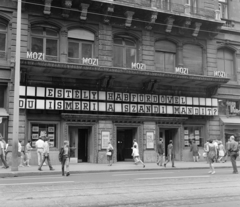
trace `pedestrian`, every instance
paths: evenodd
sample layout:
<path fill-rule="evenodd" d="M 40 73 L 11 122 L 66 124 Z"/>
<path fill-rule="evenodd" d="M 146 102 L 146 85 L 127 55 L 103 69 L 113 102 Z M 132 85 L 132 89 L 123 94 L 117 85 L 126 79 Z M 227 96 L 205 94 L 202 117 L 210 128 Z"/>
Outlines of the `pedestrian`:
<path fill-rule="evenodd" d="M 9 167 L 6 162 L 5 157 L 5 148 L 4 144 L 5 146 L 3 139 L 2 134 L 0 134 L 0 158 L 4 166 L 2 167 L 7 169 L 8 167 L 9 169 Z"/>
<path fill-rule="evenodd" d="M 24 167 L 23 163 L 24 153 L 22 147 L 22 143 L 21 145 L 22 141 L 20 140 L 19 139 L 18 146 L 18 153 L 19 167 Z"/>
<path fill-rule="evenodd" d="M 111 143 L 111 141 L 109 141 L 108 144 L 106 151 L 107 151 L 106 154 L 107 156 L 108 166 L 111 166 L 112 164 L 113 153 L 114 149 Z"/>
<path fill-rule="evenodd" d="M 190 152 L 192 152 L 193 157 L 193 161 L 196 162 L 198 162 L 199 154 L 199 150 L 198 145 L 197 145 L 195 140 L 193 140 L 193 142 L 190 148 Z"/>
<path fill-rule="evenodd" d="M 43 158 L 43 149 L 44 141 L 41 139 L 45 138 L 42 136 L 41 135 L 37 141 L 36 140 L 35 146 L 37 150 L 38 164 L 39 167 L 42 162 Z"/>
<path fill-rule="evenodd" d="M 157 165 L 162 166 L 164 153 L 163 139 L 161 138 L 160 138 L 158 143 L 157 144 Z"/>
<path fill-rule="evenodd" d="M 5 160 L 7 163 L 7 155 L 9 151 L 9 146 L 8 142 L 6 142 L 5 155 Z"/>
<path fill-rule="evenodd" d="M 213 166 L 214 161 L 216 161 L 217 152 L 217 148 L 215 144 L 214 145 L 213 140 L 209 140 L 208 148 L 207 157 L 210 169 L 209 174 L 215 174 L 215 173 L 214 164 Z"/>
<path fill-rule="evenodd" d="M 203 156 L 207 161 L 207 155 L 209 148 L 208 146 L 209 142 L 210 141 L 206 141 L 206 143 L 204 145 L 203 152 L 204 150 L 203 155 Z"/>
<path fill-rule="evenodd" d="M 228 150 L 232 164 L 233 170 L 233 174 L 238 174 L 238 168 L 237 170 L 236 160 L 239 155 L 239 149 L 238 142 L 235 141 L 235 137 L 233 136 L 230 137 L 230 142 Z"/>
<path fill-rule="evenodd" d="M 133 146 L 133 151 L 132 155 L 134 158 L 136 164 L 138 164 L 140 162 L 143 166 L 144 169 L 145 167 L 145 165 L 140 158 L 139 153 L 139 152 L 136 145 Z"/>
<path fill-rule="evenodd" d="M 226 148 L 224 158 L 224 162 L 227 162 L 228 157 L 230 156 L 228 152 L 228 150 L 230 143 L 230 138 L 229 138 L 226 144 L 225 150 Z"/>
<path fill-rule="evenodd" d="M 171 161 L 172 163 L 172 167 L 176 167 L 174 165 L 174 160 L 175 154 L 174 149 L 173 142 L 174 141 L 170 140 L 168 146 L 167 150 L 168 148 L 167 159 L 164 164 L 164 167 L 166 167 L 167 163 Z"/>
<path fill-rule="evenodd" d="M 218 145 L 219 153 L 218 162 L 225 162 L 223 160 L 225 153 L 225 149 L 223 143 L 222 145 L 222 141 L 219 141 L 219 147 Z"/>
<path fill-rule="evenodd" d="M 219 140 L 213 140 L 213 144 L 214 144 L 217 150 L 216 157 L 215 155 L 215 160 L 213 160 L 217 163 L 219 155 L 218 141 Z"/>
<path fill-rule="evenodd" d="M 30 168 L 31 151 L 32 149 L 31 145 L 31 141 L 29 140 L 25 147 L 25 153 L 26 161 L 24 162 L 28 168 L 29 166 Z"/>
<path fill-rule="evenodd" d="M 76 149 L 69 146 L 69 142 L 70 141 L 66 140 L 65 139 L 63 147 L 60 150 L 60 156 L 59 156 L 61 164 L 62 164 L 62 176 L 65 176 L 65 169 L 64 169 L 66 165 L 66 176 L 69 176 L 70 174 L 69 170 L 70 158 L 70 149 Z"/>
<path fill-rule="evenodd" d="M 42 169 L 41 169 L 43 164 L 45 161 L 46 159 L 48 163 L 48 165 L 50 170 L 54 170 L 51 164 L 50 157 L 49 142 L 49 138 L 47 137 L 45 137 L 43 148 L 43 159 L 38 169 L 40 171 L 42 171 Z"/>
<path fill-rule="evenodd" d="M 138 151 L 139 154 L 139 149 L 138 144 L 136 140 L 137 139 L 133 139 L 133 147 L 131 148 L 132 150 L 132 155 L 133 153 L 134 146 L 136 146 L 136 148 Z M 136 161 L 134 157 L 133 158 L 135 165 L 136 163 Z"/>

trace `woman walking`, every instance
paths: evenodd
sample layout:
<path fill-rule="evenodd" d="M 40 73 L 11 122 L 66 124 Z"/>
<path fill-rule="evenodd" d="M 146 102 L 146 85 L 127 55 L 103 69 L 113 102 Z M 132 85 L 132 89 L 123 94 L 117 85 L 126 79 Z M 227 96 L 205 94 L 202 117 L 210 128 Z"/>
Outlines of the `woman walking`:
<path fill-rule="evenodd" d="M 111 166 L 112 164 L 113 151 L 114 149 L 110 141 L 108 142 L 107 153 L 106 152 L 107 156 L 108 166 Z"/>
<path fill-rule="evenodd" d="M 134 157 L 135 163 L 136 164 L 140 162 L 143 166 L 143 168 L 145 168 L 145 164 L 141 161 L 138 150 L 136 145 L 133 146 L 133 151 L 132 156 Z"/>
<path fill-rule="evenodd" d="M 209 174 L 215 174 L 214 165 L 213 166 L 214 160 L 216 160 L 217 154 L 217 149 L 215 145 L 212 140 L 209 140 L 208 149 L 207 156 L 209 164 L 210 169 Z"/>
<path fill-rule="evenodd" d="M 65 140 L 64 143 L 63 147 L 61 148 L 60 152 L 62 155 L 61 163 L 62 165 L 62 176 L 65 176 L 65 172 L 64 170 L 66 165 L 66 176 L 69 176 L 70 174 L 69 170 L 70 156 L 70 152 L 69 141 Z"/>
<path fill-rule="evenodd" d="M 23 163 L 26 164 L 27 167 L 31 167 L 30 166 L 31 152 L 32 148 L 30 143 L 32 142 L 29 140 L 25 147 L 25 153 L 26 161 Z"/>
<path fill-rule="evenodd" d="M 225 154 L 224 144 L 223 146 L 222 141 L 219 141 L 219 146 L 218 147 L 219 151 L 219 155 L 218 162 L 225 162 L 221 159 L 223 159 Z"/>

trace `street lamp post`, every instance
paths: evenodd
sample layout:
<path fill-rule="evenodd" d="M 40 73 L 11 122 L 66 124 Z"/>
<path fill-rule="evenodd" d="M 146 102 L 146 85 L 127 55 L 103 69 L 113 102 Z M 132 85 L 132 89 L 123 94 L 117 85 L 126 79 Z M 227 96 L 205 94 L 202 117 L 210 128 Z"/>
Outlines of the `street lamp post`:
<path fill-rule="evenodd" d="M 18 0 L 17 7 L 17 25 L 16 40 L 15 67 L 14 87 L 14 101 L 13 120 L 13 128 L 12 147 L 12 163 L 11 170 L 14 171 L 18 171 L 18 146 L 19 126 L 19 95 L 20 75 L 20 54 L 21 34 L 21 14 L 22 4 L 22 0 Z"/>

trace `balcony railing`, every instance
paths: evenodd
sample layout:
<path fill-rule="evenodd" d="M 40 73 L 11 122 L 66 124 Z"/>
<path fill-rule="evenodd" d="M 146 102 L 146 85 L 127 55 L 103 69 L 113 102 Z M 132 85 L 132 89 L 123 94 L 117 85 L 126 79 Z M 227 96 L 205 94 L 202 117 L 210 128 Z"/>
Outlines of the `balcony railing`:
<path fill-rule="evenodd" d="M 180 13 L 188 15 L 192 15 L 196 17 L 203 17 L 215 20 L 219 20 L 217 13 L 217 11 L 209 9 L 206 9 L 193 7 L 187 4 L 182 4 L 170 3 L 170 1 L 164 0 L 112 0 L 110 1 L 118 2 L 135 5 L 146 7 L 150 7 L 156 9 L 158 9 L 164 11 Z"/>

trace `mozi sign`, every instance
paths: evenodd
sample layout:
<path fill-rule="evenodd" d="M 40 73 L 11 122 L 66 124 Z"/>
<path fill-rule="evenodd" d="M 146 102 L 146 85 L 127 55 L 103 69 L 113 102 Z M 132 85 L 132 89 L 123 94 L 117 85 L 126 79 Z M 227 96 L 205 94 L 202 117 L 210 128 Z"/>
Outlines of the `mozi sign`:
<path fill-rule="evenodd" d="M 176 67 L 175 70 L 176 73 L 187 74 L 188 74 L 188 68 L 178 67 Z"/>
<path fill-rule="evenodd" d="M 223 71 L 214 71 L 214 76 L 217 77 L 227 77 L 225 72 Z"/>
<path fill-rule="evenodd" d="M 132 63 L 131 66 L 132 69 L 145 70 L 146 70 L 146 64 L 140 63 Z"/>
<path fill-rule="evenodd" d="M 82 60 L 83 64 L 94 65 L 94 66 L 98 66 L 98 59 L 94 58 L 83 58 Z"/>
<path fill-rule="evenodd" d="M 41 60 L 45 60 L 45 54 L 43 53 L 31 52 L 27 51 L 27 57 L 28 59 Z"/>

